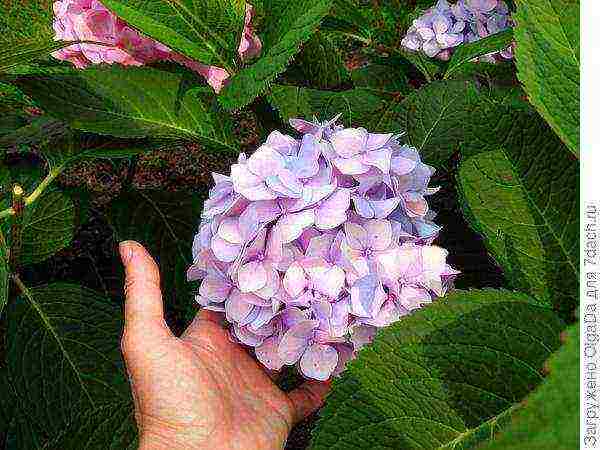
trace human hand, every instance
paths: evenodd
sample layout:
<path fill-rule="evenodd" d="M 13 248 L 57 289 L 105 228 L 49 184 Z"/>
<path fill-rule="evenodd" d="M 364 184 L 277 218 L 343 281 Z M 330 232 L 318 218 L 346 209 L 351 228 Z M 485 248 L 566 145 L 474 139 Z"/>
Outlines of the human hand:
<path fill-rule="evenodd" d="M 227 330 L 221 326 L 219 314 L 201 310 L 180 338 L 173 336 L 164 319 L 158 267 L 146 250 L 137 242 L 127 241 L 120 244 L 120 251 L 126 274 L 125 328 L 122 340 L 122 348 L 131 383 L 135 406 L 135 415 L 140 437 L 140 450 L 221 449 L 259 450 L 282 449 L 292 426 L 319 408 L 329 388 L 327 383 L 308 381 L 287 395 L 274 384 L 266 370 L 261 366 L 241 347 L 230 340 Z"/>

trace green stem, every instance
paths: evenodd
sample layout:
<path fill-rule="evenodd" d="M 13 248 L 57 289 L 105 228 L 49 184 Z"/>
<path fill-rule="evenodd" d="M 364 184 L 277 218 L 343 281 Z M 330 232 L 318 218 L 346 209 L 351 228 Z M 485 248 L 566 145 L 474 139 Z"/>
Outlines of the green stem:
<path fill-rule="evenodd" d="M 32 193 L 24 198 L 24 204 L 26 207 L 38 199 L 44 191 L 61 172 L 65 165 L 62 165 L 50 170 L 48 174 Z M 15 215 L 15 210 L 13 206 L 4 210 L 0 211 L 0 219 Z"/>
<path fill-rule="evenodd" d="M 342 32 L 340 33 L 352 39 L 362 43 L 368 46 L 369 46 L 373 43 L 372 39 L 362 37 L 362 36 L 351 33 L 346 32 Z"/>
<path fill-rule="evenodd" d="M 21 251 L 22 239 L 22 233 L 23 213 L 25 208 L 24 191 L 20 185 L 16 184 L 13 188 L 12 197 L 12 209 L 14 212 L 14 218 L 11 225 L 11 249 L 9 261 L 9 265 L 10 269 L 16 272 L 19 266 L 19 259 Z"/>
<path fill-rule="evenodd" d="M 6 239 L 2 230 L 0 226 L 0 247 L 2 251 L 0 256 L 4 259 L 7 266 L 8 268 L 10 254 L 10 250 L 7 243 Z"/>
<path fill-rule="evenodd" d="M 21 294 L 22 294 L 28 297 L 30 296 L 29 292 L 27 288 L 21 280 L 18 274 L 12 273 L 11 277 L 13 281 L 18 288 Z"/>

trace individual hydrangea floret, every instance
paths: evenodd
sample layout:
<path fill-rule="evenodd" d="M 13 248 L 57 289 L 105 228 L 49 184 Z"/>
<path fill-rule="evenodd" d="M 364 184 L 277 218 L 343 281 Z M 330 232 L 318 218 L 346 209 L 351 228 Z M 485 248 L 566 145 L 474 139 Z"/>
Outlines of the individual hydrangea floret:
<path fill-rule="evenodd" d="M 75 44 L 56 51 L 52 54 L 55 58 L 71 62 L 78 68 L 82 69 L 94 64 L 120 64 L 126 66 L 139 66 L 158 61 L 171 60 L 182 64 L 200 74 L 216 92 L 220 92 L 230 74 L 224 69 L 199 63 L 176 52 L 154 40 L 143 36 L 110 11 L 97 0 L 60 0 L 53 3 L 54 17 L 53 26 L 56 40 L 97 42 L 99 44 L 89 43 Z M 243 61 L 259 55 L 262 47 L 259 39 L 255 34 L 252 26 L 253 8 L 247 4 L 244 29 L 238 51 Z"/>
<path fill-rule="evenodd" d="M 437 4 L 428 10 L 420 17 L 414 20 L 402 42 L 402 46 L 412 51 L 420 51 L 428 56 L 443 60 L 449 59 L 455 47 L 464 43 L 471 43 L 509 28 L 512 24 L 507 5 L 503 0 L 459 0 L 454 4 L 449 4 L 447 0 L 438 0 Z M 494 63 L 499 59 L 512 59 L 512 45 L 502 51 L 485 55 L 476 60 Z"/>
<path fill-rule="evenodd" d="M 274 131 L 252 155 L 241 154 L 228 175 L 213 174 L 215 183 L 204 205 L 201 222 L 193 246 L 194 264 L 188 269 L 188 279 L 201 281 L 196 299 L 203 308 L 222 313 L 231 325 L 232 336 L 238 341 L 254 348 L 258 360 L 269 369 L 278 370 L 285 365 L 297 365 L 306 378 L 325 380 L 342 371 L 346 363 L 363 346 L 371 341 L 378 328 L 385 327 L 447 292 L 457 272 L 446 263 L 447 250 L 432 244 L 440 229 L 434 222 L 426 198 L 437 190 L 428 187 L 433 168 L 423 163 L 415 149 L 400 142 L 400 137 L 392 134 L 371 133 L 362 128 L 345 128 L 336 124 L 337 118 L 323 123 L 294 119 L 289 123 L 302 134 L 297 138 Z"/>

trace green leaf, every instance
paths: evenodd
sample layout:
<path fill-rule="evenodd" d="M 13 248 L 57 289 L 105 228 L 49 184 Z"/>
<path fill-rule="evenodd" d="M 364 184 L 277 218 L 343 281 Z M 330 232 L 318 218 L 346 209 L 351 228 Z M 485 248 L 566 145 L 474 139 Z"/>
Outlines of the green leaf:
<path fill-rule="evenodd" d="M 27 63 L 44 56 L 46 56 L 55 51 L 71 45 L 71 42 L 55 41 L 45 39 L 38 41 L 29 41 L 16 43 L 16 51 L 14 46 L 1 47 L 5 49 L 0 51 L 0 72 L 4 72 L 18 65 Z"/>
<path fill-rule="evenodd" d="M 355 126 L 366 125 L 375 115 L 379 114 L 386 105 L 381 96 L 370 89 L 360 88 L 339 92 L 318 90 L 292 86 L 286 86 L 276 85 L 268 96 L 270 103 L 279 113 L 284 121 L 297 117 L 311 120 L 314 115 L 320 120 L 329 120 L 339 113 L 343 113 L 340 121 L 349 126 Z"/>
<path fill-rule="evenodd" d="M 52 8 L 53 1 L 49 0 L 41 0 L 33 2 L 22 2 L 15 0 L 7 0 L 0 3 L 0 29 L 3 33 L 0 37 L 0 48 L 6 49 L 5 45 L 34 38 L 37 39 L 46 38 L 50 41 L 53 35 L 52 24 L 53 13 Z"/>
<path fill-rule="evenodd" d="M 10 271 L 8 263 L 8 253 L 7 249 L 3 243 L 0 243 L 0 318 L 3 314 L 3 311 L 9 299 L 9 291 L 10 275 Z"/>
<path fill-rule="evenodd" d="M 24 3 L 12 0 L 8 0 L 0 3 L 0 28 L 2 32 L 0 36 L 0 72 L 4 72 L 15 66 L 29 62 L 48 55 L 52 52 L 73 44 L 65 42 L 53 40 L 52 17 L 52 2 L 45 0 Z"/>
<path fill-rule="evenodd" d="M 231 72 L 237 58 L 237 52 L 244 24 L 245 10 L 245 1 L 241 0 L 103 0 L 103 4 L 140 31 L 196 61 L 224 68 Z"/>
<path fill-rule="evenodd" d="M 456 72 L 462 70 L 463 66 L 475 58 L 489 53 L 498 52 L 503 50 L 510 46 L 513 40 L 513 32 L 511 28 L 506 30 L 486 37 L 478 41 L 458 46 L 455 50 L 449 63 L 444 76 L 445 80 L 449 78 Z"/>
<path fill-rule="evenodd" d="M 232 77 L 219 96 L 219 100 L 226 109 L 238 109 L 250 103 L 268 89 L 270 84 L 286 67 L 302 46 L 316 30 L 324 16 L 328 13 L 333 0 L 299 0 L 292 2 L 277 0 L 265 0 L 265 15 L 271 22 L 265 25 L 264 44 L 262 55 L 257 61 Z"/>
<path fill-rule="evenodd" d="M 32 119 L 30 123 L 19 127 L 0 137 L 0 147 L 5 148 L 14 147 L 20 150 L 25 149 L 29 150 L 35 146 L 41 146 L 55 142 L 63 139 L 69 132 L 67 125 L 62 122 L 43 115 Z"/>
<path fill-rule="evenodd" d="M 399 55 L 407 60 L 415 66 L 423 75 L 428 82 L 430 82 L 436 78 L 436 76 L 442 73 L 446 64 L 446 63 L 440 61 L 429 57 L 420 52 L 408 51 L 410 50 L 402 49 L 398 51 Z"/>
<path fill-rule="evenodd" d="M 392 94 L 401 94 L 406 95 L 414 90 L 408 83 L 407 70 L 407 64 L 392 58 L 382 59 L 363 67 L 351 71 L 350 74 L 355 87 L 362 88 L 368 88 L 380 93 L 384 92 Z"/>
<path fill-rule="evenodd" d="M 566 150 L 560 141 L 538 115 L 514 112 L 514 119 L 518 124 L 506 138 L 501 149 L 477 155 L 463 161 L 459 171 L 458 184 L 467 214 L 473 227 L 484 236 L 486 246 L 504 270 L 512 287 L 525 291 L 567 313 L 572 312 L 578 302 L 579 258 L 579 167 L 577 162 Z"/>
<path fill-rule="evenodd" d="M 196 287 L 186 279 L 186 271 L 192 262 L 191 248 L 201 212 L 202 202 L 198 196 L 181 193 L 175 194 L 147 191 L 133 191 L 118 198 L 112 203 L 108 219 L 115 230 L 116 241 L 134 240 L 143 244 L 156 259 L 161 271 L 161 280 L 166 304 L 173 308 L 180 318 L 187 321 L 193 319 L 196 311 L 193 293 Z"/>
<path fill-rule="evenodd" d="M 53 191 L 45 194 L 26 208 L 23 216 L 22 245 L 20 260 L 21 264 L 33 264 L 43 261 L 57 252 L 69 246 L 73 238 L 76 220 L 75 215 L 75 207 L 69 196 L 57 191 Z"/>
<path fill-rule="evenodd" d="M 119 343 L 122 329 L 122 314 L 116 304 L 93 291 L 76 285 L 58 283 L 31 289 L 19 286 L 24 293 L 8 308 L 8 369 L 23 410 L 32 422 L 37 424 L 51 436 L 58 435 L 73 419 L 100 406 L 130 401 L 129 387 L 124 372 Z"/>
<path fill-rule="evenodd" d="M 305 45 L 301 53 L 297 57 L 294 65 L 286 74 L 286 78 L 315 88 L 324 89 L 335 88 L 349 81 L 350 77 L 343 60 L 342 55 L 335 42 L 333 36 L 323 33 L 316 33 Z M 295 72 L 292 76 L 289 72 Z"/>
<path fill-rule="evenodd" d="M 494 441 L 481 448 L 487 450 L 544 450 L 548 449 L 559 450 L 569 450 L 578 448 L 580 440 L 579 427 L 579 371 L 580 361 L 579 338 L 579 323 L 567 328 L 566 334 L 567 343 L 548 361 L 549 376 L 541 386 L 526 399 L 522 406 L 513 414 L 511 422 Z"/>
<path fill-rule="evenodd" d="M 0 444 L 4 439 L 5 445 L 1 448 L 4 450 L 37 450 L 43 448 L 44 435 L 31 420 L 21 409 L 20 401 L 16 394 L 13 384 L 4 361 L 0 367 Z"/>
<path fill-rule="evenodd" d="M 371 11 L 367 10 L 356 0 L 334 0 L 330 15 L 325 18 L 322 25 L 322 30 L 328 32 L 342 35 L 364 43 L 370 42 L 370 23 L 372 20 Z"/>
<path fill-rule="evenodd" d="M 312 450 L 395 448 L 399 449 L 435 449 L 452 445 L 458 449 L 462 439 L 480 432 L 484 423 L 523 398 L 533 387 L 542 382 L 542 364 L 559 345 L 559 332 L 563 325 L 554 313 L 524 294 L 486 289 L 478 291 L 457 291 L 406 317 L 390 327 L 380 330 L 373 344 L 363 349 L 333 386 L 313 435 Z"/>
<path fill-rule="evenodd" d="M 517 24 L 515 30 L 516 48 L 515 53 L 518 75 L 532 103 L 574 154 L 579 155 L 580 98 L 579 13 L 579 0 L 517 0 L 517 13 L 513 16 Z"/>
<path fill-rule="evenodd" d="M 27 197 L 36 192 L 35 199 L 26 200 L 26 205 L 23 213 L 21 227 L 20 244 L 11 241 L 10 224 L 14 219 L 3 221 L 2 228 L 13 252 L 18 251 L 18 261 L 23 265 L 33 264 L 43 261 L 57 252 L 69 246 L 73 238 L 77 222 L 75 205 L 69 196 L 59 191 L 44 187 L 40 181 L 41 175 L 36 171 L 13 172 L 10 177 L 1 177 L 4 196 L 0 204 L 3 209 L 9 208 L 11 204 L 10 193 L 12 189 L 12 183 L 19 183 L 23 188 Z M 7 166 L 3 166 L 2 172 L 7 171 Z"/>
<path fill-rule="evenodd" d="M 238 149 L 232 133 L 232 125 L 228 116 L 220 112 L 214 96 L 208 89 L 196 88 L 187 89 L 189 80 L 183 75 L 150 68 L 101 67 L 53 75 L 25 75 L 17 78 L 16 84 L 33 98 L 50 114 L 66 121 L 75 129 L 126 138 L 136 138 L 148 136 L 175 139 L 186 139 L 201 142 L 209 149 L 223 150 L 237 153 Z"/>
<path fill-rule="evenodd" d="M 102 406 L 87 411 L 72 421 L 59 437 L 53 440 L 46 446 L 44 450 L 134 450 L 138 449 L 137 430 L 134 419 L 133 405 L 128 402 Z"/>
<path fill-rule="evenodd" d="M 0 370 L 0 437 L 7 433 L 14 418 L 17 405 L 17 399 L 14 392 L 10 378 L 8 376 L 8 371 L 3 361 Z"/>
<path fill-rule="evenodd" d="M 430 84 L 408 96 L 398 103 L 390 103 L 389 107 L 381 114 L 374 117 L 370 126 L 371 130 L 379 132 L 406 132 L 406 140 L 420 152 L 424 160 L 430 164 L 438 165 L 446 165 L 449 158 L 468 137 L 464 133 L 464 123 L 469 119 L 471 107 L 478 93 L 472 84 L 460 81 L 443 82 L 439 81 Z"/>

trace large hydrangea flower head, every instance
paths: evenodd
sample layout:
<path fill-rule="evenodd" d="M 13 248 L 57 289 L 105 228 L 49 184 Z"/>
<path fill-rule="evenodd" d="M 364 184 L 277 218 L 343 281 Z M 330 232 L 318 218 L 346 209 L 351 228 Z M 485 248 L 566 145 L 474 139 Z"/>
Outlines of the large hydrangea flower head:
<path fill-rule="evenodd" d="M 439 0 L 434 6 L 427 10 L 418 18 L 414 20 L 402 42 L 402 46 L 412 51 L 421 51 L 428 56 L 443 60 L 448 60 L 454 48 L 460 44 L 474 42 L 488 36 L 502 31 L 512 26 L 509 10 L 504 0 L 459 0 L 452 5 L 446 0 Z M 512 59 L 512 46 L 500 52 L 485 55 L 477 60 L 495 63 L 498 59 Z"/>
<path fill-rule="evenodd" d="M 228 175 L 213 174 L 215 184 L 206 200 L 193 248 L 194 264 L 188 269 L 188 279 L 201 281 L 196 299 L 203 308 L 222 313 L 231 326 L 232 337 L 253 348 L 259 361 L 270 369 L 279 370 L 285 365 L 296 365 L 307 378 L 324 380 L 342 371 L 346 362 L 364 345 L 371 341 L 377 329 L 389 325 L 447 292 L 457 272 L 446 263 L 447 251 L 432 244 L 440 229 L 434 222 L 426 198 L 435 192 L 428 184 L 434 169 L 422 162 L 416 149 L 401 143 L 399 135 L 371 133 L 362 128 L 343 128 L 335 119 L 323 123 L 294 119 L 289 122 L 302 135 L 297 138 L 274 131 L 252 155 L 241 154 Z"/>
<path fill-rule="evenodd" d="M 55 58 L 71 62 L 78 68 L 83 69 L 94 64 L 120 64 L 126 66 L 139 66 L 157 61 L 170 60 L 180 63 L 202 75 L 216 92 L 220 92 L 230 75 L 225 69 L 200 63 L 175 52 L 159 42 L 143 36 L 96 0 L 60 0 L 53 3 L 54 18 L 53 25 L 56 40 L 97 42 L 75 44 L 51 53 Z M 262 47 L 260 39 L 255 35 L 252 24 L 253 8 L 247 4 L 244 28 L 238 50 L 241 58 L 246 60 L 259 55 Z"/>

